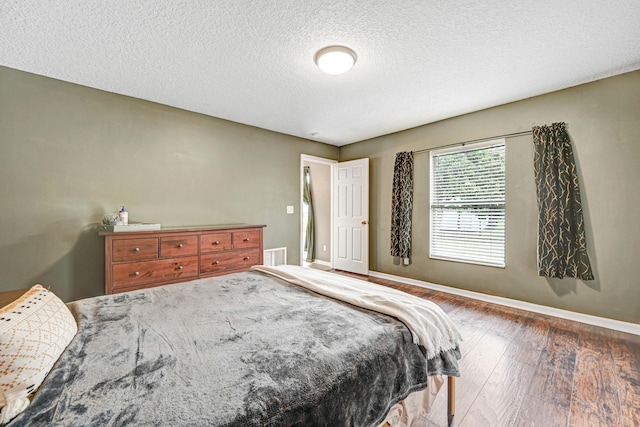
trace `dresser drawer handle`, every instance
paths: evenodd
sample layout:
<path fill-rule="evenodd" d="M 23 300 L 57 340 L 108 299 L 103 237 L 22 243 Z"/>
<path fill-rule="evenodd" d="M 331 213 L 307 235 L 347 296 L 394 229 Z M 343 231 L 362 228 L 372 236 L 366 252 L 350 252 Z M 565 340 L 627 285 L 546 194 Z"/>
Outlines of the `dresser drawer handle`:
<path fill-rule="evenodd" d="M 136 249 L 135 247 L 133 251 L 135 252 L 139 252 L 140 250 L 140 248 L 136 247 Z"/>
<path fill-rule="evenodd" d="M 137 271 L 135 273 L 134 271 L 134 276 L 139 276 L 140 273 Z"/>
<path fill-rule="evenodd" d="M 213 265 L 219 265 L 220 264 L 220 260 L 219 262 L 218 260 L 214 262 Z"/>
<path fill-rule="evenodd" d="M 215 240 L 214 245 L 220 245 L 220 241 L 216 241 Z"/>
<path fill-rule="evenodd" d="M 178 270 L 182 270 L 183 268 L 182 264 L 181 266 L 180 264 L 178 267 Z"/>
<path fill-rule="evenodd" d="M 246 261 L 250 260 L 250 256 L 249 258 L 248 256 L 244 258 L 244 261 Z"/>
<path fill-rule="evenodd" d="M 250 239 L 249 238 L 245 238 L 244 241 L 245 242 L 249 242 Z"/>
<path fill-rule="evenodd" d="M 183 248 L 183 244 L 181 242 L 178 246 L 178 248 Z"/>

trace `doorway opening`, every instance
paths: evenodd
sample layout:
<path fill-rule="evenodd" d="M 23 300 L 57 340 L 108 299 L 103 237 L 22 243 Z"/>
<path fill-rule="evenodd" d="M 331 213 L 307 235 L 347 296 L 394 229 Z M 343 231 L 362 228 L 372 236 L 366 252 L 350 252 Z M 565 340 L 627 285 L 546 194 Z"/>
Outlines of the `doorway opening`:
<path fill-rule="evenodd" d="M 300 266 L 327 270 L 332 268 L 332 165 L 338 163 L 333 160 L 301 154 L 301 204 L 300 209 L 301 219 Z M 309 193 L 305 197 L 305 182 Z M 313 227 L 308 227 L 311 221 Z"/>

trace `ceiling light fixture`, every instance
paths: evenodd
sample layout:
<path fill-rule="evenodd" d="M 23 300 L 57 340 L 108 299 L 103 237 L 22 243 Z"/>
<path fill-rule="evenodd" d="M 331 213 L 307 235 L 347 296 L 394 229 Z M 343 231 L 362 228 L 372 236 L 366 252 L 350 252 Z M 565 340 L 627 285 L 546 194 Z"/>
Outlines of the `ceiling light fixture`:
<path fill-rule="evenodd" d="M 314 59 L 315 62 L 320 69 L 326 73 L 335 75 L 344 73 L 351 69 L 355 63 L 357 59 L 355 52 L 348 48 L 343 46 L 329 46 L 320 50 L 315 54 Z"/>

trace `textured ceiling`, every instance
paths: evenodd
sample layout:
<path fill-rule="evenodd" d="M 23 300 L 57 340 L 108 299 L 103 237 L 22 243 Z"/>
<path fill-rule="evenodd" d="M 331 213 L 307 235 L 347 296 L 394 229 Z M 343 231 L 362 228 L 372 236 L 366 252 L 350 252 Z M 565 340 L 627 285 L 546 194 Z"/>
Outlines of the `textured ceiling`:
<path fill-rule="evenodd" d="M 0 7 L 0 65 L 259 127 L 339 146 L 630 71 L 640 69 L 640 1 L 550 0 L 529 1 L 493 0 L 346 1 L 342 0 L 191 0 L 123 0 L 108 2 L 93 0 L 2 0 Z M 350 46 L 359 56 L 354 69 L 338 77 L 321 73 L 312 60 L 318 49 L 335 44 Z"/>

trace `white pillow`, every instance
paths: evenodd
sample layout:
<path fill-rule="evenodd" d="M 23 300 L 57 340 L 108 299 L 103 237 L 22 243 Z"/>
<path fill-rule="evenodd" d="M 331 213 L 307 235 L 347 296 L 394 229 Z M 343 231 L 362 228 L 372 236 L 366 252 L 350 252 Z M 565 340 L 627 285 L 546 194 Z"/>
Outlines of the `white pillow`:
<path fill-rule="evenodd" d="M 18 299 L 0 309 L 0 409 L 0 423 L 6 423 L 24 410 L 29 404 L 28 397 L 36 391 L 54 364 L 77 332 L 77 324 L 66 305 L 53 293 L 40 285 L 35 285 Z"/>

